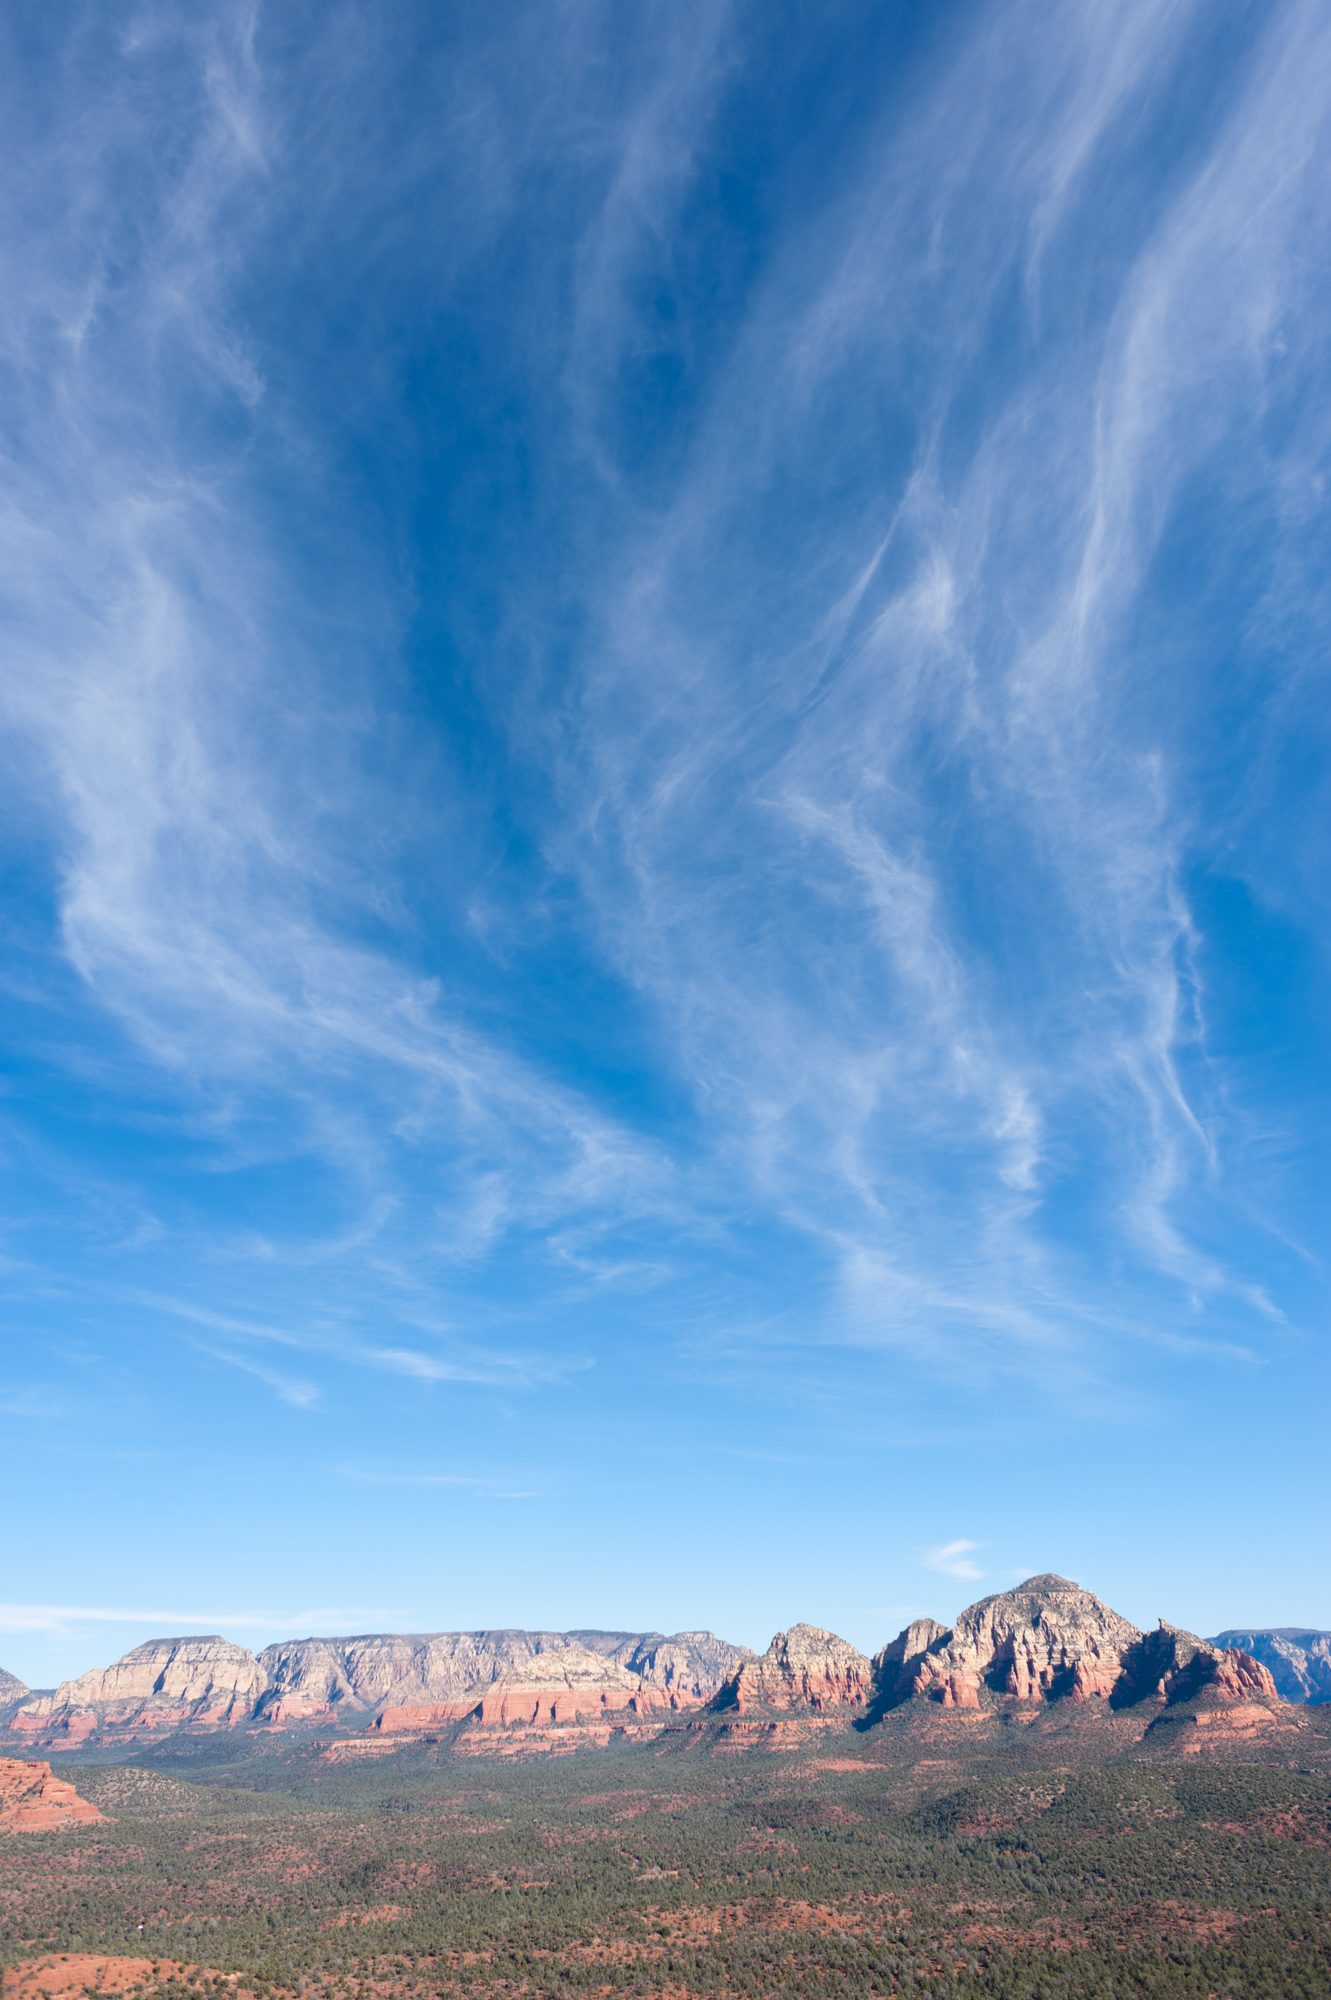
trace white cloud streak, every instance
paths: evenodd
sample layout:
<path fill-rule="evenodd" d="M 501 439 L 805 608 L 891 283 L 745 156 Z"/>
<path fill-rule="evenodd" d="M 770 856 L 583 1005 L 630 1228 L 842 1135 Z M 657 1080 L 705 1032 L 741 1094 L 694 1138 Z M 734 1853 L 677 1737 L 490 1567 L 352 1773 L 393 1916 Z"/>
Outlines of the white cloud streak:
<path fill-rule="evenodd" d="M 158 1610 L 116 1607 L 9 1603 L 0 1605 L 0 1632 L 62 1634 L 88 1624 L 106 1624 L 150 1628 L 153 1636 L 178 1636 L 235 1630 L 247 1633 L 348 1628 L 367 1621 L 387 1619 L 394 1615 L 381 1609 L 325 1607 L 288 1613 L 254 1610 L 224 1611 Z"/>
<path fill-rule="evenodd" d="M 356 1267 L 354 1311 L 250 1312 L 246 1283 L 152 1308 L 225 1338 L 209 1352 L 305 1410 L 326 1392 L 255 1355 L 270 1346 L 413 1381 L 499 1389 L 556 1380 L 582 1362 L 469 1340 L 407 1341 L 400 1323 L 447 1269 L 492 1273 L 534 1246 L 550 1296 L 653 1292 L 727 1257 L 751 1217 L 817 1261 L 799 1337 L 941 1369 L 970 1387 L 1011 1370 L 1103 1408 L 1107 1351 L 1159 1313 L 1279 1323 L 1280 1310 L 1229 1247 L 1227 1165 L 1242 1137 L 1206 1033 L 1205 943 L 1187 881 L 1204 842 L 1185 739 L 1207 666 L 1149 637 L 1152 574 L 1189 485 L 1223 477 L 1240 521 L 1309 506 L 1325 423 L 1266 455 L 1260 413 L 1300 369 L 1325 227 L 1327 21 L 1309 0 L 1270 9 L 1233 84 L 1165 177 L 1110 214 L 1107 195 L 1142 168 L 1131 135 L 1186 73 L 1208 21 L 1191 2 L 977 9 L 963 43 L 856 140 L 836 186 L 777 226 L 659 465 L 623 413 L 634 368 L 655 350 L 643 292 L 679 281 L 680 235 L 758 16 L 741 8 L 651 9 L 616 103 L 594 83 L 605 8 L 518 11 L 511 39 L 451 72 L 428 142 L 411 135 L 376 181 L 354 107 L 373 40 L 353 7 L 300 81 L 267 73 L 251 7 L 149 22 L 22 182 L 1 338 L 21 393 L 0 515 L 16 818 L 43 824 L 55 855 L 63 958 L 222 1165 L 316 1159 L 349 1193 L 346 1227 L 243 1235 L 230 1255 L 286 1270 Z M 403 253 L 405 216 L 440 215 L 438 300 L 558 174 L 559 268 L 532 252 L 529 373 L 559 384 L 562 431 L 531 443 L 534 483 L 549 496 L 579 483 L 559 589 L 518 577 L 492 650 L 526 667 L 474 684 L 515 767 L 536 777 L 522 830 L 556 883 L 575 886 L 579 939 L 646 1023 L 634 1054 L 685 1106 L 671 1132 L 536 1051 L 544 992 L 495 1005 L 463 949 L 430 957 L 407 883 L 423 850 L 476 938 L 490 933 L 448 761 L 413 763 L 403 653 L 414 607 L 370 538 L 322 531 L 311 496 L 338 488 L 330 443 L 301 427 L 281 345 L 254 333 L 249 264 L 330 229 L 362 275 Z M 312 511 L 311 545 L 272 553 L 272 518 L 295 489 Z M 520 894 L 494 923 L 521 935 L 537 916 Z"/>
<path fill-rule="evenodd" d="M 961 1580 L 974 1581 L 981 1579 L 984 1573 L 980 1566 L 974 1559 L 974 1554 L 982 1545 L 974 1540 L 959 1539 L 925 1551 L 921 1558 L 922 1565 L 934 1572 Z"/>

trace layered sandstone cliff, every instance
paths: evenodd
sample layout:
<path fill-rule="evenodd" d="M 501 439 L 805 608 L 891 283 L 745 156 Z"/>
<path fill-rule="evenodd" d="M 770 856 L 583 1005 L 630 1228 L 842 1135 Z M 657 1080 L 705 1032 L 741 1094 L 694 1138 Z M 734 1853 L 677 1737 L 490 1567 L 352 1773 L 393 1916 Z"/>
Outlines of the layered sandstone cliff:
<path fill-rule="evenodd" d="M 1188 1702 L 1202 1697 L 1238 1703 L 1254 1699 L 1271 1702 L 1280 1700 L 1268 1669 L 1239 1649 L 1223 1649 L 1162 1620 L 1156 1630 L 1144 1635 L 1125 1660 L 1123 1675 L 1115 1694 L 1122 1703 L 1150 1699 L 1166 1702 Z"/>
<path fill-rule="evenodd" d="M 483 1728 L 567 1724 L 635 1714 L 643 1696 L 643 1683 L 616 1663 L 577 1645 L 567 1645 L 513 1661 L 506 1669 L 450 1697 L 427 1701 L 410 1700 L 384 1706 L 373 1725 L 382 1735 L 425 1731 L 451 1723 L 470 1722 Z"/>
<path fill-rule="evenodd" d="M 978 1708 L 983 1692 L 1028 1699 L 1109 1697 L 1121 1673 L 1126 1652 L 1142 1637 L 1138 1629 L 1079 1586 L 1060 1576 L 1041 1574 L 1010 1590 L 981 1600 L 961 1614 L 952 1632 L 926 1649 L 912 1678 L 910 1692 L 940 1701 L 945 1706 Z"/>
<path fill-rule="evenodd" d="M 842 1638 L 814 1625 L 798 1624 L 774 1636 L 765 1654 L 742 1663 L 716 1697 L 716 1709 L 741 1715 L 767 1713 L 847 1713 L 866 1706 L 872 1693 L 872 1668 L 869 1659 Z"/>
<path fill-rule="evenodd" d="M 687 1631 L 668 1636 L 659 1634 L 632 1635 L 622 1641 L 607 1655 L 640 1681 L 644 1696 L 653 1705 L 678 1710 L 702 1706 L 716 1697 L 742 1665 L 756 1658 L 750 1649 L 719 1639 L 713 1632 Z M 585 1639 L 592 1635 L 574 1634 L 574 1638 Z"/>
<path fill-rule="evenodd" d="M 932 1700 L 947 1708 L 976 1709 L 997 1701 L 1038 1702 L 1102 1700 L 1122 1707 L 1141 1701 L 1178 1702 L 1205 1697 L 1219 1702 L 1276 1701 L 1276 1689 L 1267 1670 L 1243 1653 L 1218 1647 L 1164 1623 L 1147 1635 L 1075 1583 L 1055 1575 L 1041 1575 L 969 1607 L 948 1632 L 920 1620 L 880 1655 L 875 1667 L 883 1707 L 911 1699 Z"/>
<path fill-rule="evenodd" d="M 258 1657 L 216 1636 L 155 1640 L 44 1695 L 29 1695 L 6 1677 L 24 1698 L 0 1711 L 0 1729 L 26 1746 L 129 1739 L 149 1732 L 320 1723 L 391 1737 L 448 1730 L 474 1747 L 487 1731 L 545 1736 L 549 1747 L 569 1747 L 572 1730 L 640 1735 L 691 1709 L 721 1719 L 734 1739 L 839 1719 L 871 1727 L 887 1710 L 918 1701 L 964 1710 L 1053 1702 L 1272 1704 L 1278 1694 L 1269 1669 L 1246 1653 L 1165 1626 L 1147 1635 L 1065 1577 L 1043 1575 L 970 1606 L 949 1629 L 930 1619 L 915 1620 L 871 1662 L 848 1642 L 818 1627 L 800 1623 L 777 1635 L 761 1657 L 701 1630 L 675 1634 L 501 1630 L 307 1639 L 270 1646 Z"/>
<path fill-rule="evenodd" d="M 508 1688 L 574 1685 L 588 1679 L 588 1661 L 599 1660 L 605 1691 L 666 1708 L 700 1704 L 711 1698 L 746 1652 L 704 1631 L 666 1635 L 583 1631 L 563 1632 L 500 1630 L 408 1636 L 372 1635 L 341 1639 L 313 1639 L 270 1646 L 258 1657 L 266 1684 L 256 1712 L 269 1722 L 377 1715 L 409 1709 L 436 1709 L 441 1721 L 461 1703 L 464 1714 L 477 1706 L 485 1689 L 504 1683 Z"/>
<path fill-rule="evenodd" d="M 0 1758 L 0 1833 L 23 1833 L 53 1831 L 61 1828 L 98 1822 L 104 1817 L 96 1807 L 79 1797 L 73 1786 L 53 1776 L 48 1763 Z"/>
<path fill-rule="evenodd" d="M 80 1741 L 94 1734 L 116 1735 L 193 1726 L 218 1727 L 249 1720 L 266 1680 L 254 1656 L 242 1648 L 214 1635 L 154 1640 L 136 1648 L 105 1669 L 95 1669 L 60 1685 L 52 1694 L 34 1697 L 20 1705 L 7 1724 L 10 1733 L 42 1741 Z"/>
<path fill-rule="evenodd" d="M 1303 1628 L 1230 1629 L 1212 1638 L 1211 1645 L 1226 1650 L 1240 1650 L 1266 1667 L 1282 1700 L 1293 1703 L 1331 1703 L 1331 1632 Z"/>

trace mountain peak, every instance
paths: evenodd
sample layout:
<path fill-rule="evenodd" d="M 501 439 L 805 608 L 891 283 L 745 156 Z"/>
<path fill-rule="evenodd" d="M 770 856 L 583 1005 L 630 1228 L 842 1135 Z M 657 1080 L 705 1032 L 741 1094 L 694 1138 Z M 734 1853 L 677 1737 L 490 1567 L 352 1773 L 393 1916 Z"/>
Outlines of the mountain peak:
<path fill-rule="evenodd" d="M 799 1623 L 775 1634 L 763 1656 L 745 1661 L 718 1695 L 717 1707 L 740 1710 L 823 1710 L 865 1706 L 871 1688 L 872 1668 L 868 1659 L 842 1637 L 813 1624 Z"/>

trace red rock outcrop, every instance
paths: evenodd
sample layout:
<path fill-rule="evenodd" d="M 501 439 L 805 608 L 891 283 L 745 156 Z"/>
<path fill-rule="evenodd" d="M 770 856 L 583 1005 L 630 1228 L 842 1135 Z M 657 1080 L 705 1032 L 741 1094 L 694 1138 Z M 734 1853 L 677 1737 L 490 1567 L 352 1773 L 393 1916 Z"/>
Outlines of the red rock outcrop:
<path fill-rule="evenodd" d="M 1270 1670 L 1241 1651 L 1218 1647 L 1162 1620 L 1156 1630 L 1141 1637 L 1126 1659 L 1118 1695 L 1121 1700 L 1156 1700 L 1163 1703 L 1175 1703 L 1203 1698 L 1221 1702 L 1280 1701 Z"/>
<path fill-rule="evenodd" d="M 913 1625 L 879 1657 L 876 1668 L 884 1706 L 910 1697 L 934 1701 L 944 1708 L 976 1710 L 997 1702 L 1105 1701 L 1119 1708 L 1147 1700 L 1174 1703 L 1202 1696 L 1217 1702 L 1276 1701 L 1276 1689 L 1267 1670 L 1241 1652 L 1219 1648 L 1164 1623 L 1147 1635 L 1079 1586 L 1059 1576 L 1043 1575 L 979 1602 L 961 1614 L 952 1632 L 930 1632 L 926 1623 Z"/>
<path fill-rule="evenodd" d="M 985 1598 L 963 1612 L 951 1634 L 931 1646 L 921 1658 L 911 1684 L 911 1693 L 937 1701 L 944 1707 L 979 1708 L 986 1693 L 1027 1701 L 1054 1699 L 1066 1695 L 1076 1699 L 1109 1698 L 1119 1680 L 1127 1652 L 1141 1637 L 1138 1629 L 1074 1583 L 1055 1575 L 1040 1575 L 1007 1592 Z"/>
<path fill-rule="evenodd" d="M 875 1657 L 872 1664 L 875 1690 L 875 1706 L 884 1709 L 895 1706 L 911 1694 L 915 1679 L 925 1655 L 950 1637 L 948 1629 L 931 1617 L 913 1621 Z"/>
<path fill-rule="evenodd" d="M 258 1658 L 267 1683 L 256 1712 L 261 1720 L 277 1723 L 377 1714 L 397 1717 L 399 1711 L 432 1711 L 435 1725 L 458 1719 L 454 1704 L 464 1702 L 463 1715 L 479 1704 L 481 1690 L 496 1685 L 545 1687 L 549 1661 L 566 1656 L 576 1676 L 587 1672 L 586 1661 L 599 1659 L 612 1686 L 624 1691 L 616 1673 L 629 1673 L 642 1708 L 671 1709 L 703 1704 L 748 1653 L 704 1631 L 665 1635 L 594 1631 L 551 1632 L 501 1629 L 408 1636 L 370 1635 L 346 1639 L 312 1639 L 269 1646 Z"/>
<path fill-rule="evenodd" d="M 657 1634 L 641 1635 L 618 1645 L 607 1655 L 640 1681 L 640 1692 L 635 1704 L 640 1713 L 676 1712 L 699 1708 L 712 1701 L 743 1664 L 755 1658 L 750 1649 L 721 1640 L 709 1631 L 688 1631 L 669 1636 Z M 576 1633 L 571 1636 L 591 1642 L 597 1635 Z"/>
<path fill-rule="evenodd" d="M 642 1682 L 615 1662 L 572 1645 L 530 1658 L 506 1674 L 442 1702 L 391 1704 L 382 1709 L 373 1726 L 381 1734 L 422 1733 L 461 1723 L 485 1730 L 503 1730 L 518 1726 L 578 1724 L 618 1716 L 626 1718 L 639 1712 L 635 1705 L 642 1697 Z"/>
<path fill-rule="evenodd" d="M 871 1698 L 873 1673 L 870 1661 L 844 1640 L 820 1627 L 798 1624 L 774 1636 L 765 1654 L 742 1664 L 718 1696 L 714 1707 L 741 1715 L 787 1711 L 821 1714 L 842 1714 L 865 1707 Z"/>
<path fill-rule="evenodd" d="M 53 1776 L 49 1763 L 0 1759 L 0 1831 L 16 1833 L 42 1832 L 102 1821 L 103 1815 L 97 1808 L 80 1797 L 72 1785 Z"/>
<path fill-rule="evenodd" d="M 1241 1651 L 1269 1669 L 1279 1697 L 1290 1703 L 1318 1703 L 1331 1701 L 1331 1632 L 1294 1627 L 1230 1629 L 1207 1642 L 1220 1649 Z"/>
<path fill-rule="evenodd" d="M 950 1631 L 929 1619 L 916 1620 L 870 1662 L 844 1639 L 806 1623 L 777 1634 L 762 1657 L 698 1630 L 673 1635 L 505 1630 L 309 1639 L 270 1647 L 257 1658 L 217 1636 L 154 1640 L 111 1665 L 0 1709 L 0 1733 L 26 1747 L 120 1741 L 183 1729 L 218 1729 L 253 1722 L 276 1727 L 315 1722 L 372 1726 L 379 1739 L 450 1733 L 459 1750 L 516 1730 L 562 1751 L 580 1729 L 589 1741 L 649 1733 L 692 1711 L 711 1729 L 724 1717 L 734 1739 L 771 1740 L 772 1731 L 737 1729 L 739 1720 L 787 1717 L 793 1727 L 841 1719 L 872 1725 L 886 1710 L 913 1699 L 975 1714 L 1005 1703 L 1035 1706 L 1064 1699 L 1124 1707 L 1140 1702 L 1272 1703 L 1278 1698 L 1269 1670 L 1238 1649 L 1225 1648 L 1164 1625 L 1148 1636 L 1068 1579 L 1045 1574 L 969 1607 Z"/>
<path fill-rule="evenodd" d="M 60 1685 L 53 1694 L 29 1698 L 8 1718 L 9 1733 L 36 1743 L 76 1743 L 94 1736 L 111 1739 L 190 1726 L 216 1728 L 248 1721 L 264 1684 L 264 1675 L 253 1654 L 215 1635 L 154 1640 L 134 1649 L 106 1669 L 94 1670 Z"/>

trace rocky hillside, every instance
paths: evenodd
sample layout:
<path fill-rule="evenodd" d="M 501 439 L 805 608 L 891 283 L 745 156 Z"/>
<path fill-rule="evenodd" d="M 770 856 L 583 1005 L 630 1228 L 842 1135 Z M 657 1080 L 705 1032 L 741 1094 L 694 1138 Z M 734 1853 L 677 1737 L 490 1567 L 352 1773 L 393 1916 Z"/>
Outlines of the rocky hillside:
<path fill-rule="evenodd" d="M 644 1689 L 655 1691 L 666 1707 L 685 1708 L 710 1702 L 745 1662 L 755 1659 L 750 1649 L 720 1639 L 708 1631 L 688 1631 L 669 1636 L 658 1634 L 618 1635 L 619 1643 L 607 1650 L 597 1642 L 615 1635 L 576 1632 L 569 1635 L 593 1650 L 602 1652 L 641 1681 Z"/>
<path fill-rule="evenodd" d="M 717 1710 L 732 1710 L 741 1715 L 798 1711 L 842 1713 L 867 1706 L 872 1690 L 871 1661 L 844 1640 L 820 1627 L 798 1624 L 775 1635 L 763 1656 L 744 1661 L 716 1697 Z"/>
<path fill-rule="evenodd" d="M 228 1727 L 253 1722 L 275 1727 L 302 1722 L 339 1723 L 350 1728 L 427 1729 L 453 1719 L 517 1717 L 525 1708 L 551 1719 L 611 1711 L 639 1716 L 704 1705 L 750 1653 L 707 1632 L 662 1633 L 499 1631 L 316 1638 L 270 1645 L 257 1657 L 217 1636 L 149 1641 L 114 1664 L 62 1684 L 53 1694 L 22 1699 L 3 1725 L 8 1733 L 32 1744 L 59 1746 L 89 1739 L 118 1740 L 147 1731 Z"/>
<path fill-rule="evenodd" d="M 1277 1700 L 1276 1688 L 1266 1668 L 1242 1652 L 1225 1649 L 1164 1623 L 1147 1635 L 1072 1581 L 1055 1575 L 1041 1575 L 969 1607 L 949 1632 L 926 1620 L 910 1625 L 875 1662 L 880 1703 L 884 1708 L 923 1698 L 949 1708 L 976 1709 L 1002 1701 L 1041 1702 L 1103 1700 L 1120 1707 L 1147 1700 L 1171 1702 L 1207 1696 L 1220 1701 Z"/>
<path fill-rule="evenodd" d="M 0 1668 L 0 1720 L 30 1693 L 27 1685 L 13 1675 Z"/>
<path fill-rule="evenodd" d="M 8 1737 L 33 1746 L 132 1740 L 146 1732 L 316 1723 L 374 1739 L 445 1733 L 463 1749 L 499 1732 L 525 1729 L 536 1747 L 572 1747 L 576 1730 L 597 1740 L 652 1733 L 680 1712 L 716 1717 L 734 1740 L 797 1736 L 805 1723 L 873 1725 L 890 1710 L 916 1703 L 972 1712 L 1010 1704 L 1098 1702 L 1117 1708 L 1146 1703 L 1270 1704 L 1279 1700 L 1271 1672 L 1248 1652 L 1197 1638 L 1166 1624 L 1145 1634 L 1076 1583 L 1043 1574 L 968 1607 L 950 1629 L 925 1618 L 909 1625 L 871 1661 L 837 1634 L 803 1623 L 777 1634 L 761 1657 L 703 1631 L 663 1634 L 509 1630 L 313 1638 L 269 1646 L 258 1657 L 216 1636 L 156 1640 L 45 1695 L 27 1696 L 0 1725 Z"/>
<path fill-rule="evenodd" d="M 104 1817 L 97 1808 L 78 1796 L 73 1786 L 53 1776 L 48 1763 L 0 1759 L 0 1833 L 22 1833 L 51 1831 L 64 1827 L 98 1822 Z"/>
<path fill-rule="evenodd" d="M 176 1729 L 186 1725 L 218 1727 L 250 1719 L 265 1681 L 254 1655 L 216 1635 L 154 1640 L 139 1646 L 105 1669 L 95 1669 L 60 1685 L 53 1694 L 31 1697 L 12 1714 L 7 1725 L 11 1733 L 45 1743 L 77 1742 L 96 1734 Z"/>
<path fill-rule="evenodd" d="M 1280 1698 L 1293 1703 L 1331 1703 L 1331 1632 L 1297 1628 L 1249 1628 L 1229 1630 L 1216 1636 L 1210 1643 L 1222 1649 L 1239 1649 L 1268 1668 Z"/>

